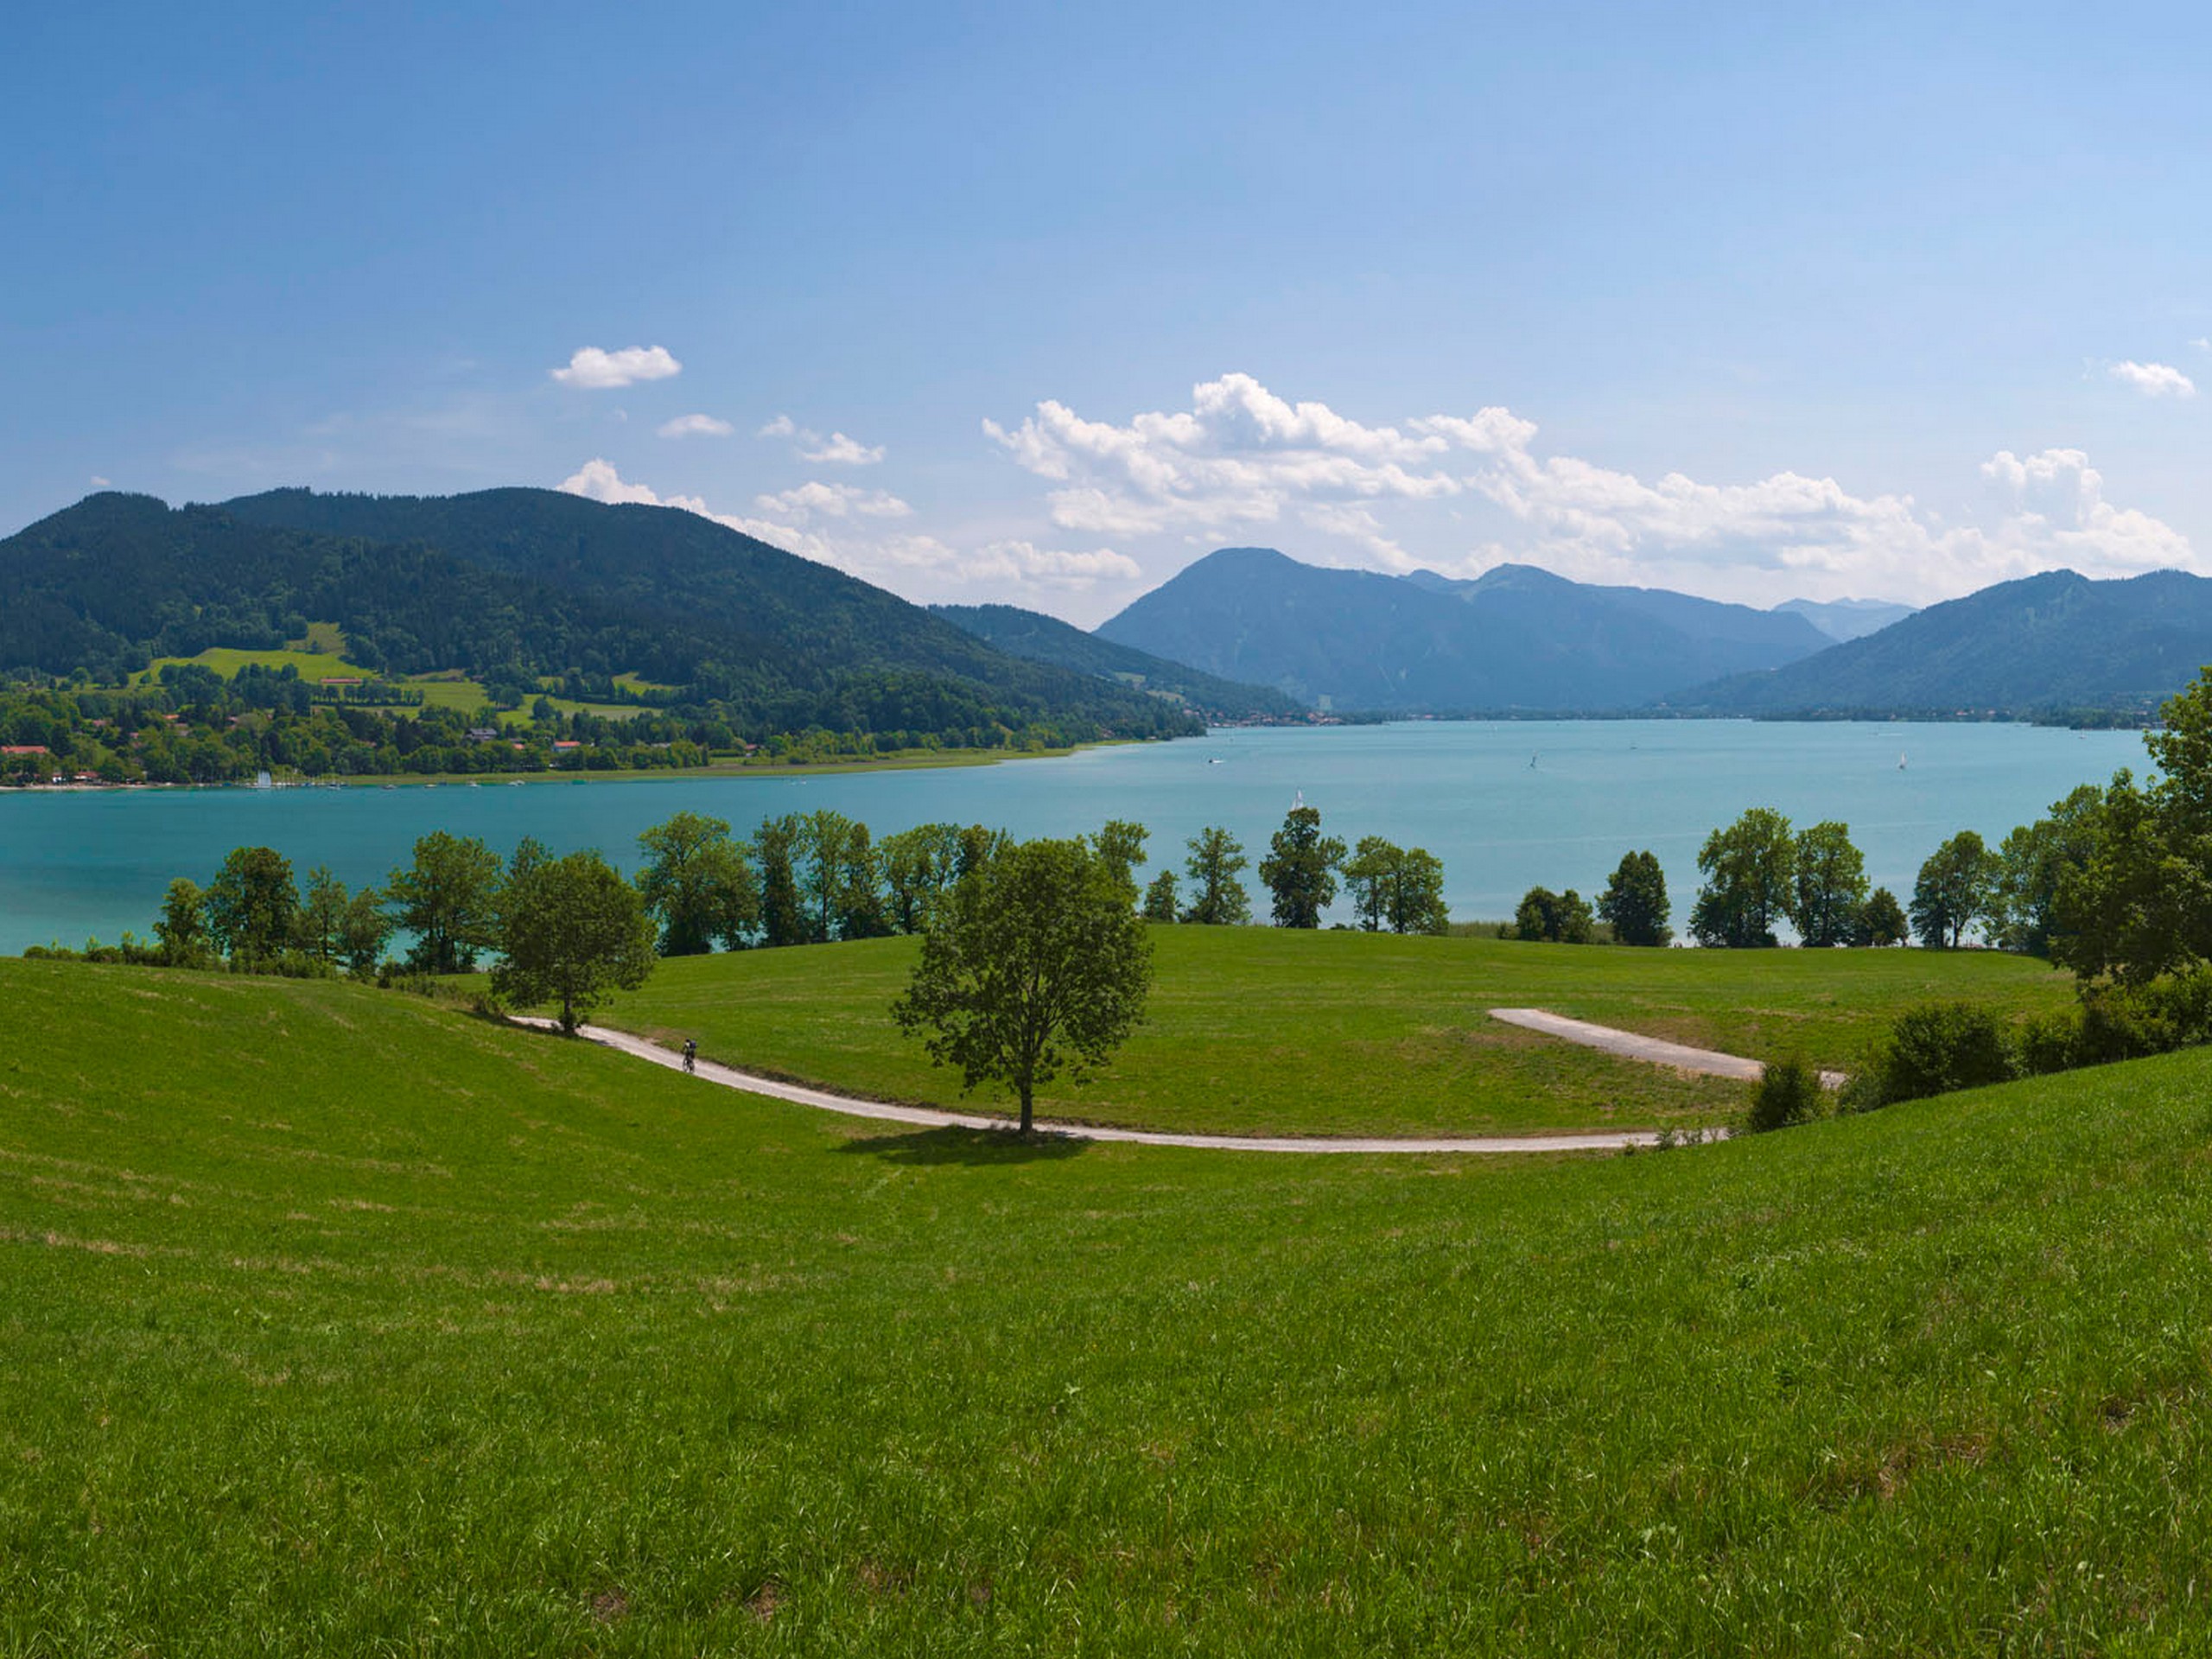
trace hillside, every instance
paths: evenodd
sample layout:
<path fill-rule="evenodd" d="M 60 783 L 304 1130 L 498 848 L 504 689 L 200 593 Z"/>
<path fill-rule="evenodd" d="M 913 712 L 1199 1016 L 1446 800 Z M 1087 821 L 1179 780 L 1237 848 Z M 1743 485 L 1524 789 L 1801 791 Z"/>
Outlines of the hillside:
<path fill-rule="evenodd" d="M 0 1606 L 25 1651 L 892 1652 L 1522 1653 L 2190 1651 L 2212 1637 L 2197 1581 L 2212 1535 L 2212 1465 L 2202 1452 L 2212 1185 L 2202 1153 L 2212 1055 L 2196 1052 L 1923 1103 L 1719 1147 L 1593 1161 L 1264 1158 L 915 1132 L 747 1099 L 604 1052 L 352 986 L 0 962 L 0 998 L 40 1040 L 0 1058 L 0 1315 L 10 1370 L 0 1441 Z"/>
<path fill-rule="evenodd" d="M 212 646 L 278 647 L 315 622 L 337 624 L 353 659 L 385 674 L 460 670 L 474 678 L 523 684 L 574 673 L 601 684 L 630 672 L 694 702 L 719 702 L 747 730 L 947 731 L 1044 722 L 1069 736 L 1160 734 L 1198 728 L 1188 716 L 1133 690 L 1008 657 L 896 596 L 677 509 L 600 505 L 548 490 L 503 490 L 447 499 L 334 497 L 289 490 L 215 507 L 168 508 L 154 499 L 103 493 L 0 542 L 0 666 L 66 675 L 80 667 L 109 682 L 159 656 L 188 657 Z"/>
<path fill-rule="evenodd" d="M 2212 657 L 2212 580 L 2167 570 L 2123 580 L 2094 581 L 2069 571 L 2054 571 L 2003 584 L 1924 609 L 1875 633 L 1770 671 L 1745 674 L 1689 690 L 1668 699 L 1676 708 L 1733 714 L 1999 711 L 2019 714 L 2070 709 L 2148 709 L 2183 687 Z"/>
<path fill-rule="evenodd" d="M 1099 636 L 1227 677 L 1273 686 L 1310 703 L 1325 697 L 1336 709 L 1425 712 L 1609 710 L 1639 706 L 1680 687 L 1741 670 L 1772 666 L 1819 652 L 1828 640 L 1806 620 L 1657 590 L 1582 585 L 1527 566 L 1503 565 L 1471 582 L 1423 572 L 1404 577 L 1302 565 L 1270 549 L 1225 549 L 1203 558 L 1100 626 Z"/>
<path fill-rule="evenodd" d="M 931 611 L 1010 655 L 1170 695 L 1206 716 L 1229 721 L 1292 718 L 1304 712 L 1301 703 L 1278 690 L 1229 681 L 1104 639 L 1046 614 L 1007 605 L 936 606 Z"/>

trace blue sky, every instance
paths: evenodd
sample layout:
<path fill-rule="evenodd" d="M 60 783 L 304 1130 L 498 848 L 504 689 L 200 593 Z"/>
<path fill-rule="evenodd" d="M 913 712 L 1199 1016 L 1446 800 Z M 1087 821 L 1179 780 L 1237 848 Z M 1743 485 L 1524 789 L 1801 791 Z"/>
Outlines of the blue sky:
<path fill-rule="evenodd" d="M 16 18 L 0 79 L 0 530 L 28 524 L 105 480 L 184 501 L 276 486 L 436 493 L 523 482 L 690 505 L 920 599 L 1007 600 L 1094 623 L 1213 545 L 1262 543 L 1317 563 L 1470 574 L 1505 559 L 1767 604 L 1794 594 L 1937 599 L 2034 569 L 2212 568 L 2212 22 L 2202 8 L 1120 6 L 1108 7 L 47 7 Z"/>

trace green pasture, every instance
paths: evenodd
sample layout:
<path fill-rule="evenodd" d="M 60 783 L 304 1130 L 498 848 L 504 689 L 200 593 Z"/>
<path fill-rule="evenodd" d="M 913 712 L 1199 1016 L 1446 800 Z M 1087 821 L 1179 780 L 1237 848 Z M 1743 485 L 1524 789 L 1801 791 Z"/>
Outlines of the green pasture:
<path fill-rule="evenodd" d="M 2167 1653 L 2212 1644 L 2212 1444 L 2203 1433 L 2212 1319 L 2212 1056 L 2196 1052 L 1915 1104 L 1719 1147 L 1607 1160 L 1266 1157 L 900 1130 L 746 1097 L 608 1053 L 366 988 L 0 962 L 12 1042 L 0 1055 L 0 1650 L 13 1654 L 1646 1654 Z"/>
<path fill-rule="evenodd" d="M 310 685 L 325 678 L 373 678 L 372 671 L 348 661 L 338 652 L 325 650 L 263 650 L 213 647 L 188 657 L 153 658 L 148 669 L 132 676 L 132 684 L 142 684 L 156 678 L 163 666 L 192 665 L 205 667 L 226 679 L 234 678 L 242 669 L 251 664 L 275 671 L 291 666 Z"/>
<path fill-rule="evenodd" d="M 1177 1130 L 1313 1135 L 1489 1134 L 1714 1122 L 1741 1109 L 1742 1084 L 1695 1078 L 1570 1046 L 1490 1020 L 1491 1007 L 1533 1007 L 1763 1060 L 1797 1054 L 1823 1067 L 1848 1071 L 1894 1013 L 1930 997 L 1974 997 L 2019 1014 L 2066 1005 L 2073 982 L 2039 963 L 1993 952 L 1657 950 L 1275 929 L 1154 927 L 1156 979 L 1145 1023 L 1114 1061 L 1084 1087 L 1057 1084 L 1039 1096 L 1038 1112 L 1052 1117 Z M 961 1103 L 957 1075 L 935 1068 L 887 1016 L 918 953 L 915 940 L 893 939 L 664 961 L 641 992 L 618 999 L 598 1019 L 673 1043 L 695 1036 L 709 1058 L 864 1095 L 941 1105 Z M 979 1094 L 967 1103 L 1003 1109 L 1003 1098 Z"/>

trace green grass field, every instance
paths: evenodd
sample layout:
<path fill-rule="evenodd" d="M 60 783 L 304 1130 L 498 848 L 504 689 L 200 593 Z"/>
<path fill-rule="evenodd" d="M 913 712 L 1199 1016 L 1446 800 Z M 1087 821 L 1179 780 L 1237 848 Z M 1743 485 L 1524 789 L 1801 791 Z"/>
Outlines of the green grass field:
<path fill-rule="evenodd" d="M 361 988 L 0 961 L 10 1042 L 0 1060 L 0 1651 L 13 1653 L 1207 1654 L 2165 1653 L 2211 1643 L 2206 1332 L 2212 1327 L 2212 1056 L 2199 1052 L 1943 1099 L 1694 1151 L 1591 1160 L 1257 1157 L 902 1132 L 743 1097 L 609 1054 Z"/>
<path fill-rule="evenodd" d="M 313 684 L 327 677 L 372 678 L 372 671 L 349 662 L 337 652 L 323 650 L 257 650 L 213 647 L 189 657 L 167 657 L 153 658 L 148 669 L 131 677 L 134 685 L 156 678 L 163 666 L 188 664 L 207 667 L 225 678 L 233 678 L 245 666 L 257 665 L 276 671 L 289 666 L 296 670 L 300 677 Z"/>
<path fill-rule="evenodd" d="M 1039 1114 L 1081 1121 L 1217 1133 L 1484 1134 L 1716 1122 L 1740 1110 L 1744 1089 L 1584 1050 L 1489 1020 L 1488 1007 L 1530 1006 L 1764 1060 L 1796 1052 L 1826 1068 L 1850 1070 L 1882 1024 L 1906 1005 L 1933 997 L 1968 996 L 2023 1013 L 2069 1003 L 2073 982 L 2034 961 L 1986 951 L 1668 951 L 1253 928 L 1154 928 L 1156 980 L 1147 1020 L 1110 1066 L 1082 1088 L 1058 1084 L 1039 1096 Z M 642 992 L 619 999 L 599 1020 L 672 1041 L 694 1035 L 709 1058 L 861 1094 L 938 1105 L 960 1102 L 957 1075 L 938 1069 L 889 1022 L 886 1010 L 912 970 L 916 942 L 893 939 L 663 962 Z M 1003 1099 L 979 1094 L 969 1103 L 1003 1109 Z"/>

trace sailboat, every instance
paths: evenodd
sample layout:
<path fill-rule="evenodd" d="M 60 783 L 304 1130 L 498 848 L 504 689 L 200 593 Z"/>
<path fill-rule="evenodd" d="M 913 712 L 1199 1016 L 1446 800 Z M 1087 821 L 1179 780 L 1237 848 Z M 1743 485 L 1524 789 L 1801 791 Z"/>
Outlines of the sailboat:
<path fill-rule="evenodd" d="M 1904 753 L 1901 751 L 1897 765 L 1897 769 L 1902 771 L 1907 768 L 1907 759 Z"/>

